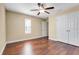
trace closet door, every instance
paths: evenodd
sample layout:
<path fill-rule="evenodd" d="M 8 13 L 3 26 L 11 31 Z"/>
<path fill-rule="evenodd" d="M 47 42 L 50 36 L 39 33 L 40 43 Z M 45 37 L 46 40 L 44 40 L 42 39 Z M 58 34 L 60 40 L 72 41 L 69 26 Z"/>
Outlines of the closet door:
<path fill-rule="evenodd" d="M 70 44 L 79 46 L 79 13 L 71 13 L 73 14 L 69 14 L 62 16 L 58 17 L 56 22 L 56 26 L 57 28 L 56 27 L 57 31 L 57 37 L 58 41 L 64 42 Z"/>
<path fill-rule="evenodd" d="M 79 14 L 75 13 L 71 14 L 68 16 L 69 21 L 70 19 L 69 24 L 70 31 L 69 34 L 69 43 L 75 45 L 79 46 L 79 42 L 78 44 L 79 41 L 78 38 L 79 32 L 78 34 L 79 29 L 78 31 L 78 24 L 79 26 L 78 22 L 79 24 L 78 18 L 79 20 L 78 16 Z"/>
<path fill-rule="evenodd" d="M 68 43 L 69 43 L 69 31 L 70 33 L 69 22 L 71 20 L 69 20 L 67 15 L 65 15 L 65 41 L 63 42 Z"/>
<path fill-rule="evenodd" d="M 69 25 L 68 30 L 69 30 L 68 33 L 69 33 L 68 38 L 69 36 L 68 43 L 71 44 L 75 44 L 76 42 L 75 38 L 76 40 L 75 34 L 76 36 L 75 30 L 75 26 L 76 20 L 73 18 L 75 18 L 74 14 L 69 14 L 67 18 L 68 18 L 69 22 L 68 20 L 68 27 Z"/>
<path fill-rule="evenodd" d="M 75 41 L 76 41 L 75 45 L 79 46 L 79 13 L 76 13 L 75 18 Z"/>
<path fill-rule="evenodd" d="M 67 25 L 68 23 L 67 19 L 66 21 L 66 16 L 60 16 L 62 17 L 57 17 L 56 20 L 56 28 L 57 36 L 57 40 L 63 42 L 67 43 L 68 41 L 68 32 L 66 32 L 66 29 L 68 28 L 65 28 L 69 26 Z"/>
<path fill-rule="evenodd" d="M 77 15 L 77 42 L 76 42 L 79 47 L 79 12 Z"/>

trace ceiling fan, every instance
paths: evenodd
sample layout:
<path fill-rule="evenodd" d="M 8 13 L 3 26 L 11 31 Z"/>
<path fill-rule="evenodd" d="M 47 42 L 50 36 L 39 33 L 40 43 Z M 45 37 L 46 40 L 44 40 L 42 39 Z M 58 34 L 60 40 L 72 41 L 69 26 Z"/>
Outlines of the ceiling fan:
<path fill-rule="evenodd" d="M 54 7 L 49 7 L 45 8 L 44 6 L 45 5 L 41 3 L 37 3 L 37 4 L 39 8 L 40 9 L 33 9 L 30 11 L 38 11 L 37 15 L 38 15 L 42 12 L 44 12 L 48 14 L 51 14 L 46 10 L 54 9 Z"/>

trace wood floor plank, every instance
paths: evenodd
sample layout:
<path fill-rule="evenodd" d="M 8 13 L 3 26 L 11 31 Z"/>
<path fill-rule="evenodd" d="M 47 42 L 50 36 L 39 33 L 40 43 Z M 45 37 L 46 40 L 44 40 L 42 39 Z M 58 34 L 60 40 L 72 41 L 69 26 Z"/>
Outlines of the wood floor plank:
<path fill-rule="evenodd" d="M 51 40 L 47 40 L 49 39 L 46 37 L 42 38 L 40 38 L 33 40 L 29 40 L 15 43 L 7 44 L 5 49 L 3 53 L 3 55 L 79 55 L 79 47 L 71 45 L 64 43 Z"/>

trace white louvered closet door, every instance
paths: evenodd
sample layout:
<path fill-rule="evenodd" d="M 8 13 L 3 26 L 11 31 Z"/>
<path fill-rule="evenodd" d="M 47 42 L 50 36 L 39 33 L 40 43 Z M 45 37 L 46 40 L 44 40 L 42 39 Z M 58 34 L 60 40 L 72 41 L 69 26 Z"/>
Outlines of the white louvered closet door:
<path fill-rule="evenodd" d="M 72 14 L 72 19 L 71 20 L 73 19 L 74 20 L 73 23 L 74 23 L 73 27 L 75 27 L 73 28 L 74 29 L 74 38 L 73 37 L 70 39 L 70 43 L 79 46 L 79 38 L 78 37 L 79 37 L 79 29 L 78 29 L 79 28 L 79 13 Z M 72 28 L 71 29 L 72 29 Z M 71 34 L 72 35 L 72 34 Z M 73 39 L 72 39 L 73 38 Z M 72 41 L 71 41 L 72 40 Z"/>
<path fill-rule="evenodd" d="M 79 32 L 78 27 L 79 23 L 78 19 L 79 21 L 78 15 L 79 17 L 79 13 L 73 13 L 68 15 L 69 23 L 70 32 L 69 33 L 69 44 L 71 44 L 79 46 L 78 41 L 79 43 L 78 37 L 79 33 L 78 30 Z"/>
<path fill-rule="evenodd" d="M 79 47 L 79 12 L 77 15 L 77 43 L 76 43 Z"/>
<path fill-rule="evenodd" d="M 69 36 L 68 43 L 72 44 L 76 44 L 76 38 L 77 40 L 76 35 L 77 34 L 75 30 L 77 29 L 75 28 L 76 26 L 75 27 L 76 23 L 75 15 L 73 14 L 69 14 L 68 16 L 67 14 L 68 22 L 69 29 L 67 30 L 69 30 L 68 33 L 69 33 L 68 38 Z"/>
<path fill-rule="evenodd" d="M 68 32 L 66 32 L 68 26 L 67 23 L 68 25 L 68 20 L 66 20 L 66 16 L 60 16 L 62 17 L 57 17 L 56 20 L 56 29 L 57 41 L 59 41 L 63 42 L 68 43 Z"/>
<path fill-rule="evenodd" d="M 57 35 L 58 42 L 59 41 L 71 44 L 79 46 L 79 13 L 73 13 L 71 14 L 70 14 L 58 17 L 57 17 L 56 21 L 57 19 L 56 23 Z"/>

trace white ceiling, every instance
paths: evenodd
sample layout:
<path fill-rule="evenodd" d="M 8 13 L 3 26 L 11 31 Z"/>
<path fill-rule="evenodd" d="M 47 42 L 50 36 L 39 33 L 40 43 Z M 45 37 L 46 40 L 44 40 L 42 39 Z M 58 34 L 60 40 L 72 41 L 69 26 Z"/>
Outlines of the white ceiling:
<path fill-rule="evenodd" d="M 7 10 L 16 12 L 23 13 L 27 15 L 35 16 L 40 18 L 47 19 L 48 16 L 52 14 L 54 14 L 58 12 L 60 12 L 67 8 L 72 7 L 79 4 L 75 3 L 47 3 L 46 2 L 45 7 L 51 6 L 49 7 L 54 6 L 55 8 L 56 9 L 47 10 L 51 13 L 49 15 L 45 13 L 41 13 L 40 15 L 37 15 L 38 12 L 37 11 L 33 11 L 33 12 L 29 10 L 34 9 L 38 9 L 37 3 L 6 3 L 4 4 Z"/>

